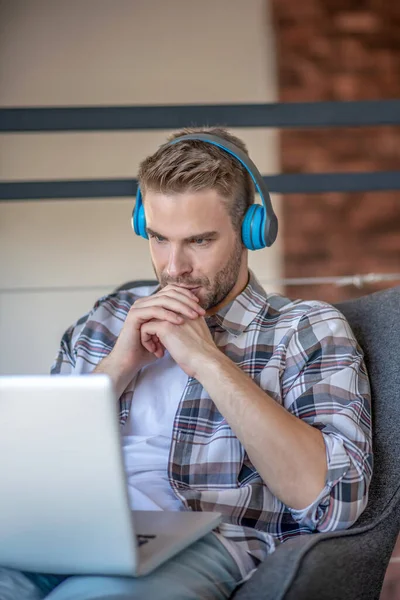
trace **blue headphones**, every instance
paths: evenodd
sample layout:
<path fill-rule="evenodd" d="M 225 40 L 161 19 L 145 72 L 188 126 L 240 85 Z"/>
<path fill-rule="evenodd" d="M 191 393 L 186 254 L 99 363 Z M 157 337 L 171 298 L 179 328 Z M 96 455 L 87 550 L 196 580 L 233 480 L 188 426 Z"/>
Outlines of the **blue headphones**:
<path fill-rule="evenodd" d="M 218 136 L 205 133 L 183 135 L 171 141 L 168 145 L 176 144 L 182 141 L 193 140 L 203 141 L 217 146 L 238 160 L 250 175 L 261 198 L 263 205 L 253 204 L 247 209 L 242 225 L 242 240 L 245 247 L 251 250 L 256 250 L 271 246 L 277 237 L 278 225 L 278 220 L 273 210 L 268 190 L 260 173 L 255 165 L 245 152 L 233 144 Z M 135 206 L 132 213 L 132 226 L 136 234 L 148 239 L 145 216 L 140 188 L 138 185 Z"/>

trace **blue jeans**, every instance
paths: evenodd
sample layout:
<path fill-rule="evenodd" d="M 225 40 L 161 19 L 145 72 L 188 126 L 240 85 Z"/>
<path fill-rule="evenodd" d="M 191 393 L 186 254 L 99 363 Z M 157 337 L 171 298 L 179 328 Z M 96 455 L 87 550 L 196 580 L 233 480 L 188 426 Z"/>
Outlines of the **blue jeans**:
<path fill-rule="evenodd" d="M 78 576 L 36 575 L 0 568 L 0 600 L 74 600 L 199 600 L 225 600 L 230 597 L 242 577 L 234 560 L 214 534 L 209 534 L 162 565 L 149 575 L 138 578 L 106 576 Z"/>

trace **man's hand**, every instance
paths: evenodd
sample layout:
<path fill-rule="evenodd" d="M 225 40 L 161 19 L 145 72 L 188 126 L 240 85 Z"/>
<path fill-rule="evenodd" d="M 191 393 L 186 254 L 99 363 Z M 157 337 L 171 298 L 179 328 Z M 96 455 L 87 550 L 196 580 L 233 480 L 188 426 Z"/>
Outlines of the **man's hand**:
<path fill-rule="evenodd" d="M 173 285 L 168 285 L 157 293 L 151 296 L 138 299 L 131 308 L 112 351 L 98 366 L 94 372 L 108 374 L 113 381 L 119 397 L 133 377 L 139 370 L 163 355 L 164 348 L 156 334 L 152 339 L 153 344 L 156 348 L 156 352 L 151 351 L 141 344 L 141 328 L 143 324 L 151 320 L 155 320 L 176 325 L 184 323 L 185 319 L 192 320 L 204 315 L 205 311 L 199 304 L 198 298 L 189 290 Z"/>
<path fill-rule="evenodd" d="M 217 355 L 220 353 L 213 340 L 204 318 L 198 318 L 194 320 L 185 319 L 182 324 L 178 324 L 163 320 L 154 319 L 143 324 L 140 329 L 142 345 L 146 348 L 148 352 L 156 355 L 158 349 L 154 339 L 156 338 L 162 346 L 167 349 L 170 354 L 175 361 L 185 372 L 188 376 L 195 377 L 200 362 L 206 358 L 209 359 L 213 354 Z"/>

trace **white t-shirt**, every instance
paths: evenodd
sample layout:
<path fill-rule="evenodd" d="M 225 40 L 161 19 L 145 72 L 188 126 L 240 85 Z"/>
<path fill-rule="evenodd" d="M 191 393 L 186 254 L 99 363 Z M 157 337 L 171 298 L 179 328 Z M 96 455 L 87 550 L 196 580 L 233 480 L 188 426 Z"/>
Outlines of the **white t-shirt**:
<path fill-rule="evenodd" d="M 183 505 L 173 492 L 169 484 L 167 472 L 173 424 L 179 402 L 187 382 L 188 377 L 166 351 L 164 356 L 141 370 L 135 388 L 130 413 L 122 431 L 122 448 L 131 509 L 136 510 L 183 510 Z"/>
<path fill-rule="evenodd" d="M 166 351 L 164 357 L 142 369 L 137 380 L 129 416 L 122 430 L 122 447 L 131 510 L 185 510 L 184 506 L 171 489 L 168 478 L 168 462 L 171 443 L 173 423 L 188 377 Z M 248 554 L 222 535 L 214 532 L 218 538 L 235 560 L 241 572 L 243 579 L 247 579 L 254 572 L 254 564 Z"/>

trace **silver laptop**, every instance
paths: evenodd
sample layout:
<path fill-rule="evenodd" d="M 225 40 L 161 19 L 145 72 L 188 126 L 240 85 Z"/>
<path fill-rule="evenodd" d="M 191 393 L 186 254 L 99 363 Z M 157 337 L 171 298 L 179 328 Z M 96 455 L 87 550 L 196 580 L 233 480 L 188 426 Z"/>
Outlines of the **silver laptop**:
<path fill-rule="evenodd" d="M 122 457 L 117 402 L 110 379 L 104 375 L 85 375 L 81 376 L 0 376 L 0 566 L 45 573 L 66 574 L 94 574 L 135 576 L 144 575 L 216 527 L 220 521 L 220 514 L 202 512 L 130 511 Z"/>

